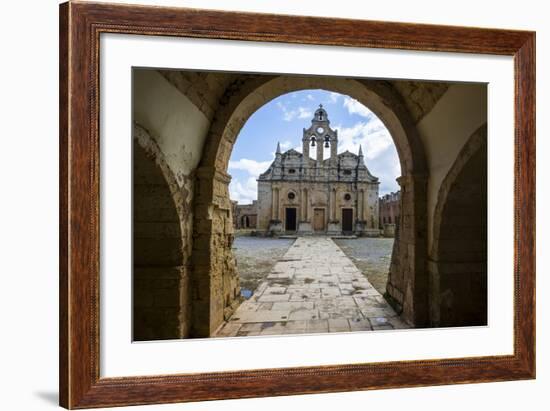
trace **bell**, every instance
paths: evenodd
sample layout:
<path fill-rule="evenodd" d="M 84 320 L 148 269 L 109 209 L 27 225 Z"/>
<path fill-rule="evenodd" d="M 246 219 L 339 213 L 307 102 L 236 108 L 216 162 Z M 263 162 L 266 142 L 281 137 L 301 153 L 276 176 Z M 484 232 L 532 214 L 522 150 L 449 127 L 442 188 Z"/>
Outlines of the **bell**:
<path fill-rule="evenodd" d="M 327 141 L 325 141 L 324 147 L 327 148 L 329 148 L 329 142 Z"/>
<path fill-rule="evenodd" d="M 315 140 L 312 140 L 311 145 L 313 147 L 315 147 Z"/>

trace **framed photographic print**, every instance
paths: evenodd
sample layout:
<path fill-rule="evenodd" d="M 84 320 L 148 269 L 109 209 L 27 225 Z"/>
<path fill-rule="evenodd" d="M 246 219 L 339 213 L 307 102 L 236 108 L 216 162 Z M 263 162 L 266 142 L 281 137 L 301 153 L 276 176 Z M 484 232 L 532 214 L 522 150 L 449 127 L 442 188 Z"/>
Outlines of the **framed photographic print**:
<path fill-rule="evenodd" d="M 527 379 L 535 377 L 535 36 L 534 32 L 78 2 L 60 5 L 60 404 L 68 409 Z"/>

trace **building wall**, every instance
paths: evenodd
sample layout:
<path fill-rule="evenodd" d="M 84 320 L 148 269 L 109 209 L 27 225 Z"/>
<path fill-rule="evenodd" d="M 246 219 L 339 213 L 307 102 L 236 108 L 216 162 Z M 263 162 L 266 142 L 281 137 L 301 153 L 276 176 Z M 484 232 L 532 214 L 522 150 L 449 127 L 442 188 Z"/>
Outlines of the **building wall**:
<path fill-rule="evenodd" d="M 380 197 L 379 202 L 379 226 L 384 236 L 391 237 L 395 236 L 396 227 L 399 223 L 400 209 L 400 191 L 393 192 Z"/>
<path fill-rule="evenodd" d="M 297 222 L 312 224 L 315 207 L 325 209 L 325 231 L 329 231 L 329 223 L 334 223 L 342 232 L 342 208 L 353 208 L 353 220 L 354 232 L 357 221 L 365 222 L 367 229 L 378 229 L 378 184 L 359 183 L 355 189 L 356 184 L 347 182 L 323 183 L 292 181 L 264 182 L 260 181 L 258 185 L 258 231 L 269 231 L 271 222 L 275 220 L 280 221 L 285 231 L 285 208 L 290 207 L 297 208 Z M 291 191 L 295 195 L 294 199 L 289 199 L 288 195 Z M 350 199 L 346 200 L 345 195 L 350 193 Z M 360 204 L 364 200 L 364 207 Z"/>
<path fill-rule="evenodd" d="M 257 219 L 258 209 L 257 200 L 253 200 L 252 204 L 247 204 L 241 205 L 234 202 L 233 209 L 233 217 L 234 227 L 237 229 L 255 229 L 257 225 Z M 244 224 L 243 218 L 247 217 L 248 225 Z"/>

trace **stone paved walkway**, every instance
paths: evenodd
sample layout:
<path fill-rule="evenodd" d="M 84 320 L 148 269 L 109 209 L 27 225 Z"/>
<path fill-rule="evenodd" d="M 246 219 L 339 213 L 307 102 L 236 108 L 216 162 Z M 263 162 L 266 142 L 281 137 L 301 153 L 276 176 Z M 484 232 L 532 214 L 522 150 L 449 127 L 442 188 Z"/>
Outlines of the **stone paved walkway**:
<path fill-rule="evenodd" d="M 286 253 L 275 265 L 265 280 L 258 287 L 250 299 L 242 303 L 230 319 L 218 331 L 214 337 L 248 336 L 383 330 L 409 327 L 398 316 L 381 295 L 336 244 L 329 237 L 299 237 Z"/>

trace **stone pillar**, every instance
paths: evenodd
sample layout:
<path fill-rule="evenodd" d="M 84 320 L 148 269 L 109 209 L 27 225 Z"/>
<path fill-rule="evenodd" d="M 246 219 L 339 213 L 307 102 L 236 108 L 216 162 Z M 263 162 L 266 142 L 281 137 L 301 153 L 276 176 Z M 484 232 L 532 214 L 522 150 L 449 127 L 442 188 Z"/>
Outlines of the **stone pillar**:
<path fill-rule="evenodd" d="M 271 201 L 272 205 L 271 216 L 271 220 L 275 220 L 276 218 L 276 211 L 275 213 L 276 207 L 276 188 L 272 187 L 271 192 Z"/>
<path fill-rule="evenodd" d="M 329 194 L 329 222 L 327 232 L 327 234 L 332 235 L 337 235 L 341 234 L 341 224 L 337 223 L 336 212 L 336 190 L 332 189 Z"/>
<path fill-rule="evenodd" d="M 305 220 L 307 221 L 309 217 L 308 215 L 309 207 L 309 193 L 308 189 L 305 189 L 305 202 L 304 200 L 305 206 Z"/>
<path fill-rule="evenodd" d="M 306 189 L 304 188 L 302 188 L 301 203 L 301 212 L 300 219 L 301 221 L 305 221 L 307 217 L 306 216 L 306 193 Z"/>
<path fill-rule="evenodd" d="M 302 195 L 301 214 L 301 218 L 298 227 L 298 233 L 302 235 L 309 235 L 313 233 L 311 224 L 308 220 L 308 208 L 309 196 L 308 189 L 302 187 Z"/>
<path fill-rule="evenodd" d="M 363 220 L 364 198 L 364 190 L 360 190 L 359 189 L 358 194 L 357 209 L 358 207 L 357 215 L 357 219 L 359 220 Z"/>
<path fill-rule="evenodd" d="M 398 311 L 402 311 L 402 318 L 409 323 L 419 327 L 429 325 L 429 284 L 427 272 L 427 175 L 407 175 L 398 178 L 397 180 L 401 188 L 401 206 L 400 219 L 395 238 L 389 275 L 386 290 L 392 304 Z"/>
<path fill-rule="evenodd" d="M 240 294 L 239 278 L 232 250 L 233 236 L 233 223 L 231 217 L 231 204 L 229 200 L 228 186 L 231 178 L 227 173 L 211 168 L 202 167 L 197 170 L 198 188 L 194 201 L 194 212 L 192 265 L 191 298 L 192 309 L 190 314 L 192 322 L 190 335 L 194 337 L 209 337 L 224 321 L 228 319 L 240 303 Z"/>
<path fill-rule="evenodd" d="M 275 191 L 275 198 L 274 207 L 275 207 L 274 211 L 274 215 L 276 220 L 279 220 L 279 188 L 276 188 Z"/>
<path fill-rule="evenodd" d="M 333 201 L 332 198 L 333 194 L 333 190 L 332 189 L 329 191 L 328 202 L 328 219 L 330 223 L 333 219 L 332 206 Z"/>
<path fill-rule="evenodd" d="M 280 189 L 277 187 L 272 187 L 272 218 L 269 225 L 268 232 L 269 235 L 276 235 L 283 231 L 283 225 L 279 218 L 279 197 Z"/>
<path fill-rule="evenodd" d="M 333 189 L 331 193 L 332 198 L 331 203 L 332 215 L 332 219 L 334 222 L 337 218 L 336 217 L 336 191 Z"/>

